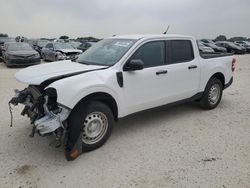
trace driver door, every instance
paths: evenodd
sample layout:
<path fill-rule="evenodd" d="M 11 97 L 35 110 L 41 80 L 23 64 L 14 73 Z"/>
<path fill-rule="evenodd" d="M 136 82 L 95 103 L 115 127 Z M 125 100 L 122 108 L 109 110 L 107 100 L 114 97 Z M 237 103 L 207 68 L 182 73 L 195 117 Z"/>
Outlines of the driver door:
<path fill-rule="evenodd" d="M 166 63 L 165 46 L 165 41 L 152 41 L 154 42 L 149 42 L 142 45 L 131 57 L 129 61 L 132 59 L 135 60 L 142 60 L 144 63 L 144 67 L 142 70 L 132 71 L 123 71 L 124 87 L 124 96 L 126 103 L 128 112 L 132 113 L 146 109 L 161 105 L 163 103 L 166 96 L 165 89 L 165 81 L 164 77 L 166 77 L 167 73 L 166 67 L 167 67 Z"/>

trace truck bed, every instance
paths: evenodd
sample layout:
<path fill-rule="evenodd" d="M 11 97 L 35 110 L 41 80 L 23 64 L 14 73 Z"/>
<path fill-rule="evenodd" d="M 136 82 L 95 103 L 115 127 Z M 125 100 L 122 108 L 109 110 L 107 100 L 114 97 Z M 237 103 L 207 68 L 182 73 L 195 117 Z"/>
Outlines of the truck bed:
<path fill-rule="evenodd" d="M 222 57 L 231 56 L 234 54 L 232 53 L 200 53 L 200 56 L 205 59 L 215 58 Z"/>

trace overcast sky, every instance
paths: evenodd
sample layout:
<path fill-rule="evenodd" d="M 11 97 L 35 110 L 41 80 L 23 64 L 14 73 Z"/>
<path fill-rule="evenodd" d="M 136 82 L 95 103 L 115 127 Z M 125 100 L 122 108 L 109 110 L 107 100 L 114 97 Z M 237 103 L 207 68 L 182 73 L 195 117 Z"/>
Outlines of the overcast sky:
<path fill-rule="evenodd" d="M 35 37 L 58 37 L 65 34 L 73 38 L 80 36 L 93 36 L 102 38 L 117 34 L 154 33 L 163 33 L 170 24 L 169 34 L 181 34 L 192 35 L 198 38 L 214 38 L 220 34 L 224 34 L 228 37 L 237 36 L 245 36 L 250 38 L 250 0 L 123 0 L 34 0 L 0 0 L 1 4 L 0 11 L 0 33 L 6 33 L 12 36 L 22 35 L 30 38 Z"/>

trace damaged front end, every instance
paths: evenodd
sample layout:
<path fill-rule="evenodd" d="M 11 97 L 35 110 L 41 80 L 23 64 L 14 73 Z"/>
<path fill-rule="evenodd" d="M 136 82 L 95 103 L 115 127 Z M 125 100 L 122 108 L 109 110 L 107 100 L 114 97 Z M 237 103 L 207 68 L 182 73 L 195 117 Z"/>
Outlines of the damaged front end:
<path fill-rule="evenodd" d="M 57 103 L 57 94 L 56 89 L 52 88 L 43 89 L 39 86 L 31 85 L 21 91 L 15 89 L 15 96 L 8 103 L 15 106 L 19 104 L 23 104 L 24 108 L 20 115 L 27 115 L 30 119 L 32 125 L 33 123 L 33 128 L 30 136 L 33 137 L 36 132 L 41 136 L 45 136 L 49 135 L 54 134 L 56 138 L 56 146 L 58 147 L 61 145 L 62 139 L 65 135 L 67 128 L 67 123 L 66 119 L 67 119 L 71 111 L 71 109 Z"/>

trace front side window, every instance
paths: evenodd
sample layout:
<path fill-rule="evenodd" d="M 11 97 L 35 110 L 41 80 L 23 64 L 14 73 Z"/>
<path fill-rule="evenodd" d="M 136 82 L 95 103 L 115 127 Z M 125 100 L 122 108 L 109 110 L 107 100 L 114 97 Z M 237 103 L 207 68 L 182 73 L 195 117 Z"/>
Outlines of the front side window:
<path fill-rule="evenodd" d="M 149 67 L 160 66 L 165 64 L 165 45 L 164 41 L 156 41 L 154 42 L 149 42 L 143 45 L 134 53 L 130 59 L 139 59 L 143 61 L 144 62 L 144 66 L 145 68 Z"/>
<path fill-rule="evenodd" d="M 168 48 L 167 50 L 171 53 L 169 54 L 170 58 L 170 63 L 179 63 L 186 62 L 190 61 L 194 59 L 193 47 L 191 41 L 189 40 L 170 40 L 172 41 L 167 41 L 168 45 L 167 44 Z"/>

